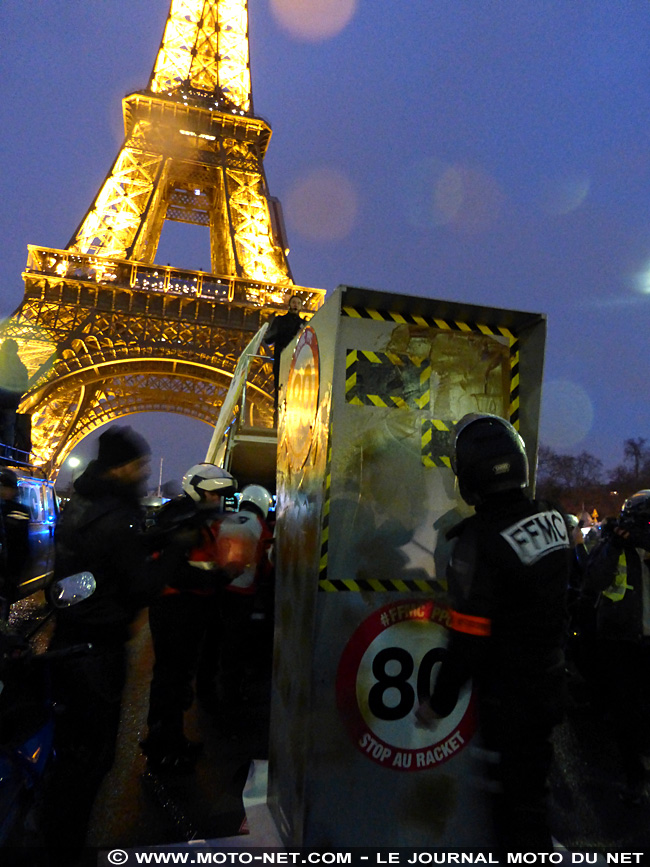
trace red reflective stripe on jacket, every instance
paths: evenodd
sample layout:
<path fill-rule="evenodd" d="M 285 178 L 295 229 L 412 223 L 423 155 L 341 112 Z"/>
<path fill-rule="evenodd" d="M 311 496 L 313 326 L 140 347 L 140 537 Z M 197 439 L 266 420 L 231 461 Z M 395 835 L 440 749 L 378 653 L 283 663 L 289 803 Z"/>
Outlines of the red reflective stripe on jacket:
<path fill-rule="evenodd" d="M 491 619 L 464 614 L 450 609 L 450 620 L 449 627 L 453 630 L 467 634 L 479 636 L 489 636 L 491 633 Z"/>

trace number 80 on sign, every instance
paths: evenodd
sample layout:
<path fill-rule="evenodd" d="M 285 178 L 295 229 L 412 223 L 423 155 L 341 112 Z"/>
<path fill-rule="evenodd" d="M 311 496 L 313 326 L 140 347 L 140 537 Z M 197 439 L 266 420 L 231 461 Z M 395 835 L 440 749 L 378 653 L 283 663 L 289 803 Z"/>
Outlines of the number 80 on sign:
<path fill-rule="evenodd" d="M 448 620 L 447 609 L 430 601 L 403 600 L 383 606 L 364 620 L 349 639 L 340 659 L 337 675 L 337 700 L 339 711 L 356 746 L 367 758 L 385 767 L 400 771 L 426 770 L 446 762 L 464 748 L 472 737 L 475 727 L 474 705 L 470 683 L 464 687 L 452 712 L 431 730 L 415 726 L 414 712 L 421 700 L 431 694 L 440 665 L 445 658 L 449 632 L 446 625 Z"/>

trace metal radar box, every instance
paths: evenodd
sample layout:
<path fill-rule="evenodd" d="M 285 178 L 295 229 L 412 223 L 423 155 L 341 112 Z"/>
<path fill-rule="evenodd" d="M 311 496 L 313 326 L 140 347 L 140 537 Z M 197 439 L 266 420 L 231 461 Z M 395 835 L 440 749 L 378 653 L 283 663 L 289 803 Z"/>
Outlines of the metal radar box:
<path fill-rule="evenodd" d="M 475 730 L 475 703 L 470 684 L 460 695 L 454 711 L 433 730 L 416 727 L 414 713 L 420 695 L 429 694 L 448 640 L 446 566 L 449 550 L 445 532 L 470 511 L 459 496 L 450 464 L 450 429 L 467 412 L 491 412 L 510 420 L 525 439 L 531 467 L 535 467 L 546 322 L 543 315 L 339 286 L 284 353 L 278 436 L 277 571 L 276 620 L 269 767 L 269 806 L 284 844 L 299 846 L 387 846 L 482 847 L 493 843 L 481 755 Z"/>

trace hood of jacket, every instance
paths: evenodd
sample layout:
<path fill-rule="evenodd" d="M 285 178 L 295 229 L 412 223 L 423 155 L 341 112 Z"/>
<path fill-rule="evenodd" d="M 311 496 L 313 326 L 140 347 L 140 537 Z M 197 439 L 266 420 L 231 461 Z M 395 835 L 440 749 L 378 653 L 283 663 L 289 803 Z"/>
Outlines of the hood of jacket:
<path fill-rule="evenodd" d="M 92 461 L 81 476 L 74 483 L 74 494 L 61 513 L 55 533 L 55 539 L 72 544 L 74 535 L 108 513 L 117 509 L 125 509 L 133 510 L 134 514 L 140 511 L 139 493 L 137 485 L 124 485 L 102 474 L 100 465 L 96 461 Z"/>

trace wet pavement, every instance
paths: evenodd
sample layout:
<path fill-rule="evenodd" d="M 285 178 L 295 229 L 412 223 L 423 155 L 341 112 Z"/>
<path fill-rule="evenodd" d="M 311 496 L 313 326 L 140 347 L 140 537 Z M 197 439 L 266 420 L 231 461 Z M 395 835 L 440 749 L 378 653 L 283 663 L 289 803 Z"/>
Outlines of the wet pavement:
<path fill-rule="evenodd" d="M 550 800 L 553 834 L 566 848 L 573 851 L 595 850 L 601 852 L 647 852 L 650 856 L 650 791 L 647 785 L 641 802 L 638 806 L 627 805 L 621 798 L 623 780 L 616 748 L 608 734 L 608 724 L 602 713 L 589 706 L 571 709 L 565 722 L 556 729 L 554 735 L 555 761 L 551 777 L 551 796 Z"/>
<path fill-rule="evenodd" d="M 130 647 L 131 672 L 127 685 L 116 760 L 97 797 L 87 844 L 99 848 L 127 848 L 205 839 L 218 840 L 246 832 L 242 792 L 252 761 L 267 759 L 270 691 L 271 636 L 268 629 L 257 633 L 256 664 L 250 670 L 247 706 L 242 723 L 235 734 L 225 735 L 196 701 L 186 716 L 186 735 L 205 744 L 194 774 L 182 777 L 149 774 L 138 744 L 145 734 L 152 656 L 147 617 L 145 611 L 136 623 Z M 554 837 L 571 851 L 630 852 L 650 852 L 650 793 L 647 786 L 641 806 L 627 806 L 620 798 L 622 782 L 616 751 L 608 735 L 607 722 L 587 702 L 573 708 L 565 722 L 556 729 L 554 740 L 556 757 L 551 779 L 550 804 Z M 24 626 L 36 622 L 43 612 L 43 600 L 37 596 L 19 603 L 13 618 Z M 47 645 L 49 625 L 35 639 L 40 650 Z"/>
<path fill-rule="evenodd" d="M 148 771 L 138 743 L 146 736 L 146 719 L 152 663 L 151 642 L 146 613 L 138 620 L 130 646 L 130 675 L 124 697 L 123 712 L 116 759 L 113 769 L 107 776 L 97 797 L 87 842 L 89 846 L 126 848 L 138 846 L 227 837 L 240 833 L 245 816 L 241 795 L 252 761 L 267 758 L 270 693 L 270 645 L 261 641 L 258 650 L 267 654 L 268 665 L 258 656 L 258 667 L 249 673 L 246 708 L 242 715 L 243 720 L 234 733 L 225 735 L 217 727 L 213 719 L 196 701 L 186 715 L 186 735 L 192 740 L 204 743 L 203 750 L 194 772 L 185 776 L 165 774 L 154 775 Z"/>
<path fill-rule="evenodd" d="M 186 715 L 186 734 L 191 740 L 203 742 L 204 747 L 194 773 L 180 777 L 149 773 L 138 743 L 146 736 L 148 696 L 153 660 L 147 614 L 142 612 L 133 629 L 133 637 L 129 644 L 130 672 L 124 695 L 122 717 L 115 763 L 102 785 L 95 802 L 87 843 L 90 848 L 124 848 L 228 837 L 245 832 L 242 792 L 253 760 L 263 760 L 267 758 L 270 696 L 271 638 L 263 624 L 258 624 L 252 636 L 256 664 L 250 667 L 242 723 L 233 733 L 223 734 L 210 716 L 195 702 Z M 11 620 L 23 630 L 32 628 L 43 616 L 46 607 L 41 593 L 15 605 Z M 38 652 L 46 649 L 53 624 L 49 621 L 37 634 L 33 643 Z"/>

